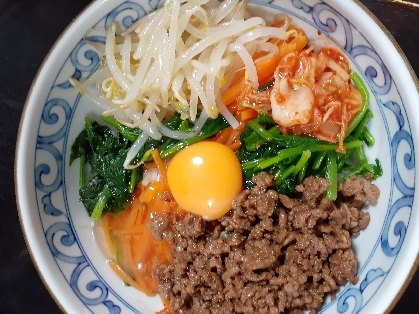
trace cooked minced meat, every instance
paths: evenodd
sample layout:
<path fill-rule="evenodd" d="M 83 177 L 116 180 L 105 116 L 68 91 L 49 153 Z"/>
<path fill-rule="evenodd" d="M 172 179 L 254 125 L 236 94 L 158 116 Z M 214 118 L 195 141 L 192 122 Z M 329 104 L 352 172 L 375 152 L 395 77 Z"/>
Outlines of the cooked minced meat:
<path fill-rule="evenodd" d="M 149 226 L 155 237 L 172 241 L 173 264 L 160 266 L 155 273 L 161 296 L 170 301 L 170 310 L 181 313 L 302 313 L 305 309 L 314 312 L 322 306 L 326 294 L 334 294 L 338 287 L 348 282 L 357 283 L 357 261 L 351 246 L 351 236 L 356 236 L 369 224 L 369 214 L 361 210 L 366 202 L 376 204 L 379 194 L 378 188 L 370 182 L 371 177 L 359 178 L 353 177 L 340 184 L 338 200 L 334 202 L 322 197 L 329 186 L 327 179 L 310 177 L 296 188 L 301 194 L 300 200 L 279 194 L 272 189 L 274 181 L 270 174 L 262 172 L 253 178 L 254 188 L 242 191 L 234 200 L 231 211 L 220 219 L 213 221 L 204 221 L 201 217 L 190 214 L 174 218 L 165 215 L 156 217 Z"/>

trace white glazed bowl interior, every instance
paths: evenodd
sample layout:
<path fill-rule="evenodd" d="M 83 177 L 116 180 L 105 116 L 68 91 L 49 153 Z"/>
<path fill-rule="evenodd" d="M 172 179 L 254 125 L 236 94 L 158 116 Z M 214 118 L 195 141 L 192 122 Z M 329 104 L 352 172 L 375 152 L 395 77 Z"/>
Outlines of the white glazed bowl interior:
<path fill-rule="evenodd" d="M 132 288 L 124 286 L 106 263 L 107 253 L 98 243 L 97 234 L 93 234 L 91 222 L 78 198 L 78 163 L 69 168 L 69 150 L 76 136 L 84 127 L 84 115 L 98 120 L 99 109 L 83 96 L 72 92 L 68 77 L 86 78 L 96 69 L 100 61 L 100 54 L 81 39 L 90 28 L 106 30 L 114 20 L 124 29 L 161 3 L 157 0 L 118 1 L 95 1 L 78 17 L 57 42 L 44 63 L 30 91 L 22 120 L 16 158 L 16 184 L 21 222 L 29 248 L 40 274 L 53 296 L 64 311 L 72 313 L 153 313 L 162 307 L 159 297 L 149 298 Z M 416 193 L 417 182 L 415 160 L 417 153 L 417 107 L 419 103 L 417 79 L 392 41 L 372 17 L 353 1 L 286 0 L 260 1 L 251 3 L 251 12 L 271 19 L 275 13 L 284 12 L 292 16 L 293 22 L 304 29 L 312 44 L 338 46 L 345 51 L 353 69 L 362 76 L 370 91 L 371 100 L 370 107 L 374 114 L 370 129 L 376 140 L 375 147 L 366 150 L 370 161 L 380 158 L 385 174 L 375 182 L 381 190 L 379 204 L 367 208 L 371 216 L 371 223 L 354 242 L 354 249 L 359 260 L 359 281 L 357 285 L 349 284 L 340 290 L 335 300 L 328 300 L 320 313 L 382 313 L 388 310 L 404 285 L 418 255 L 419 233 Z M 103 42 L 105 33 L 93 30 L 88 40 Z"/>

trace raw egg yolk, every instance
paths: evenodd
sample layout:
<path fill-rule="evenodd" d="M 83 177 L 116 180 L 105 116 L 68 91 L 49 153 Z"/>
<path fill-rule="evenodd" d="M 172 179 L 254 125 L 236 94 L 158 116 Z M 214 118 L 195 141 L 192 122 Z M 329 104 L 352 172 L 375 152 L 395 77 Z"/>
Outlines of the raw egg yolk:
<path fill-rule="evenodd" d="M 219 218 L 225 214 L 231 209 L 231 205 L 234 198 L 242 190 L 242 169 L 238 158 L 232 150 L 226 146 L 217 142 L 203 141 L 191 145 L 183 149 L 174 156 L 167 169 L 167 178 L 169 187 L 175 200 L 182 209 L 202 217 L 206 220 L 213 220 Z"/>

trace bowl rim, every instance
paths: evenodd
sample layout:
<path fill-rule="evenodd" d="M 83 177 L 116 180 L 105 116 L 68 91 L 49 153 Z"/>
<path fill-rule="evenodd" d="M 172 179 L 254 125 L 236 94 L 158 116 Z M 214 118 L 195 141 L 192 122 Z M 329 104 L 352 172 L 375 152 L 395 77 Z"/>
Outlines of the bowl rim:
<path fill-rule="evenodd" d="M 52 288 L 45 277 L 39 265 L 39 261 L 36 260 L 35 255 L 28 239 L 27 227 L 23 219 L 22 212 L 23 214 L 19 192 L 21 190 L 20 185 L 20 181 L 18 180 L 19 170 L 18 160 L 19 160 L 18 154 L 22 139 L 22 135 L 23 123 L 28 110 L 30 100 L 34 91 L 34 88 L 43 70 L 45 65 L 56 48 L 57 46 L 70 30 L 77 22 L 81 16 L 87 14 L 87 11 L 92 10 L 94 6 L 101 5 L 96 1 L 92 1 L 76 15 L 64 29 L 55 41 L 47 53 L 38 69 L 29 89 L 24 105 L 20 119 L 16 140 L 14 163 L 14 178 L 15 198 L 19 221 L 19 222 L 26 246 L 28 250 L 30 258 L 44 286 L 61 311 L 65 313 L 68 313 L 61 299 L 53 292 Z"/>
<path fill-rule="evenodd" d="M 417 93 L 419 94 L 419 79 L 410 63 L 405 54 L 398 43 L 395 39 L 390 32 L 378 18 L 362 3 L 358 0 L 352 0 L 368 15 L 384 33 L 391 42 L 399 54 L 409 72 L 413 82 L 416 88 Z M 384 313 L 389 314 L 399 301 L 403 295 L 413 278 L 416 272 L 419 268 L 419 252 L 417 252 L 415 260 L 404 282 L 400 288 L 398 292 Z"/>
<path fill-rule="evenodd" d="M 26 115 L 29 110 L 29 102 L 34 92 L 34 88 L 40 76 L 44 71 L 44 67 L 60 42 L 69 32 L 80 19 L 82 16 L 87 15 L 97 7 L 101 6 L 108 0 L 92 1 L 74 17 L 70 23 L 65 28 L 55 41 L 44 58 L 32 82 L 27 94 L 21 116 L 17 134 L 14 161 L 14 184 L 17 210 L 21 229 L 29 255 L 35 268 L 45 287 L 50 295 L 62 312 L 69 313 L 67 308 L 64 305 L 63 299 L 58 297 L 53 291 L 48 281 L 45 277 L 38 260 L 35 259 L 34 249 L 30 244 L 31 242 L 28 237 L 28 226 L 24 221 L 23 214 L 24 210 L 21 203 L 23 202 L 19 193 L 22 189 L 20 181 L 18 177 L 20 173 L 19 159 L 18 155 L 22 140 L 23 123 Z M 390 41 L 399 54 L 410 75 L 411 78 L 416 88 L 417 93 L 419 94 L 419 79 L 403 51 L 391 33 L 373 13 L 359 0 L 352 0 L 355 4 L 366 13 L 383 32 Z M 419 252 L 417 252 L 415 260 L 410 269 L 410 270 L 398 292 L 386 309 L 385 313 L 389 313 L 399 301 L 402 296 L 409 285 L 419 266 Z M 321 0 L 329 4 L 330 0 Z M 120 3 L 127 1 L 125 0 Z"/>

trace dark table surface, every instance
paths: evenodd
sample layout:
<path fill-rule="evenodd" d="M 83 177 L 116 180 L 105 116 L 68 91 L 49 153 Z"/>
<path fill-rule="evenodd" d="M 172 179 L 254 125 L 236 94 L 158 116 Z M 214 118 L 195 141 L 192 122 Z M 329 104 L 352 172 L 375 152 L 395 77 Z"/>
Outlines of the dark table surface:
<path fill-rule="evenodd" d="M 0 7 L 0 203 L 0 313 L 60 313 L 61 311 L 47 291 L 33 265 L 21 231 L 15 200 L 14 179 L 14 157 L 16 140 L 20 118 L 28 91 L 35 75 L 45 56 L 62 31 L 83 8 L 89 4 L 91 0 L 0 0 Z M 419 76 L 419 0 L 362 0 L 361 2 L 371 10 L 391 33 L 403 50 L 417 75 Z M 392 313 L 419 313 L 419 271 L 417 271 L 404 294 L 394 308 Z"/>

